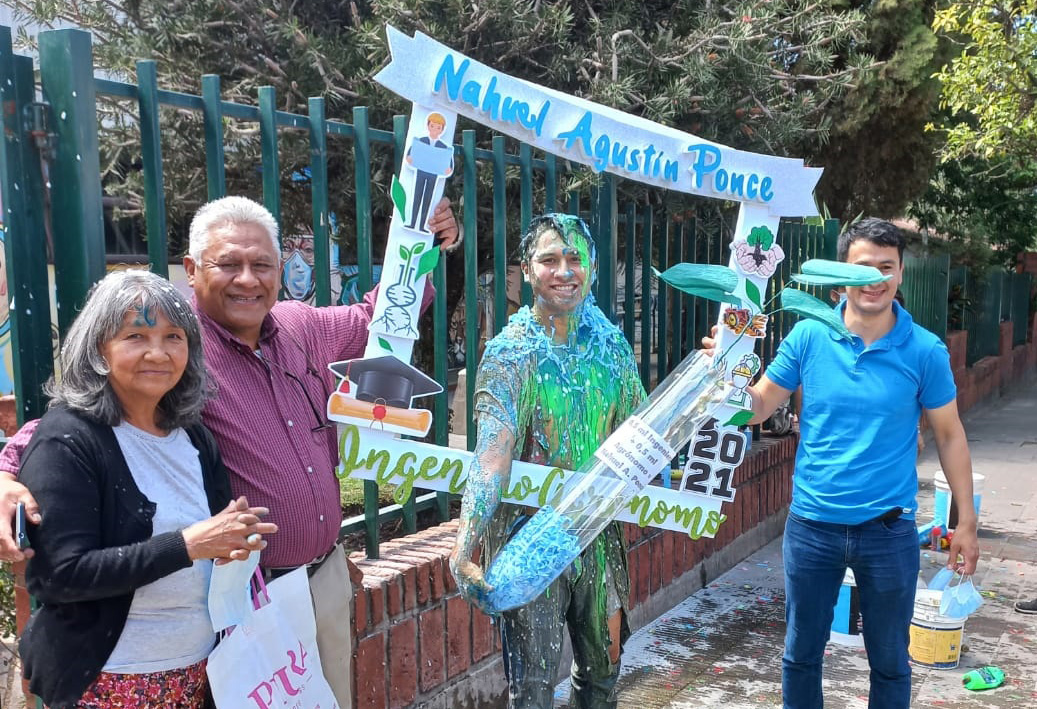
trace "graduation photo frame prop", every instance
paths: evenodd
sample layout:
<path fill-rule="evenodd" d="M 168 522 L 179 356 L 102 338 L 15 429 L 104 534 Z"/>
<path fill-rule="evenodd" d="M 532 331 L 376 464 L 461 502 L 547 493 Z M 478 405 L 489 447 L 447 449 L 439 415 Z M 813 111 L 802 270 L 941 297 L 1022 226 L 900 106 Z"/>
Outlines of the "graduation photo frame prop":
<path fill-rule="evenodd" d="M 816 216 L 813 190 L 823 170 L 806 166 L 802 160 L 741 151 L 601 105 L 498 72 L 418 32 L 411 37 L 387 25 L 391 61 L 374 79 L 414 104 L 406 140 L 409 156 L 392 185 L 394 210 L 386 249 L 383 288 L 378 297 L 364 360 L 388 355 L 408 363 L 417 334 L 415 325 L 426 278 L 439 255 L 431 235 L 421 231 L 421 213 L 414 214 L 420 165 L 435 178 L 432 206 L 447 179 L 446 156 L 415 147 L 425 138 L 432 147 L 431 116 L 441 116 L 445 125 L 437 140 L 450 145 L 459 114 L 556 156 L 647 185 L 740 203 L 728 267 L 689 264 L 680 274 L 669 268 L 663 280 L 687 292 L 723 302 L 717 348 L 725 355 L 716 379 L 741 383 L 712 409 L 712 423 L 694 432 L 690 441 L 693 452 L 674 489 L 646 486 L 613 510 L 619 519 L 646 526 L 686 531 L 691 538 L 712 537 L 725 519 L 721 507 L 734 499 L 733 471 L 742 461 L 747 447 L 741 427 L 752 415 L 738 393 L 757 340 L 766 335 L 765 293 L 784 254 L 775 237 L 781 216 Z M 369 415 L 337 414 L 329 416 L 340 423 L 340 475 L 396 485 L 400 496 L 415 488 L 461 493 L 471 453 L 396 438 L 395 424 L 372 426 L 373 410 Z M 516 462 L 512 488 L 505 491 L 504 500 L 539 507 L 556 500 L 579 473 Z M 371 407 L 385 405 L 362 401 L 349 386 L 335 393 Z M 724 308 L 736 329 L 728 329 L 723 319 Z"/>

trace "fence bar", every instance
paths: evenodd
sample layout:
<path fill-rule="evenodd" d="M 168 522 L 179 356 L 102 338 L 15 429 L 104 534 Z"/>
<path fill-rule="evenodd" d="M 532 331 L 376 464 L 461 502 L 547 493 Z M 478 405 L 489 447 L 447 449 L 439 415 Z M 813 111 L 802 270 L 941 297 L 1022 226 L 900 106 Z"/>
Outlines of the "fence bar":
<path fill-rule="evenodd" d="M 358 264 L 358 279 L 360 294 L 364 295 L 373 288 L 372 229 L 371 198 L 369 113 L 367 106 L 355 106 L 353 112 L 354 140 L 353 144 L 354 162 L 356 225 L 356 245 Z"/>
<path fill-rule="evenodd" d="M 328 156 L 325 111 L 325 101 L 323 97 L 311 97 L 308 101 L 309 123 L 311 204 L 314 260 L 315 302 L 317 306 L 331 305 L 330 252 L 329 192 L 328 175 Z"/>
<path fill-rule="evenodd" d="M 138 87 L 138 102 L 141 142 L 149 266 L 152 271 L 168 278 L 169 257 L 168 253 L 159 107 L 157 92 L 157 63 L 153 60 L 140 60 L 136 63 Z"/>
<path fill-rule="evenodd" d="M 689 295 L 682 295 L 682 299 L 685 315 L 683 346 L 681 361 L 697 346 L 696 329 L 696 314 L 695 310 L 697 298 Z M 694 218 L 688 219 L 686 215 L 685 224 L 684 245 L 682 251 L 683 256 L 682 260 L 688 262 L 695 262 L 697 242 L 697 223 Z"/>
<path fill-rule="evenodd" d="M 212 74 L 202 75 L 203 118 L 206 162 L 206 171 L 208 198 L 211 201 L 226 195 L 225 167 L 224 156 L 222 103 L 220 97 L 220 76 Z"/>
<path fill-rule="evenodd" d="M 260 115 L 259 119 L 262 166 L 263 203 L 275 218 L 280 230 L 282 240 L 284 228 L 281 211 L 279 154 L 278 147 L 278 134 L 275 114 L 276 108 L 276 89 L 272 86 L 260 86 L 258 92 Z"/>
<path fill-rule="evenodd" d="M 408 120 L 406 115 L 397 114 L 393 116 L 393 136 L 394 174 L 402 177 L 403 161 L 406 155 L 406 135 L 408 128 Z"/>
<path fill-rule="evenodd" d="M 546 154 L 544 171 L 545 175 L 545 213 L 554 213 L 557 209 L 557 157 L 553 154 Z"/>
<path fill-rule="evenodd" d="M 681 354 L 683 345 L 682 328 L 684 297 L 682 292 L 672 288 L 673 305 L 670 330 L 672 337 L 670 344 L 671 351 L 669 357 L 671 368 L 682 360 Z M 672 230 L 673 243 L 672 248 L 672 266 L 684 261 L 684 224 L 682 219 L 673 221 Z"/>
<path fill-rule="evenodd" d="M 464 296 L 466 312 L 465 325 L 465 364 L 466 370 L 465 411 L 467 416 L 466 427 L 467 448 L 474 451 L 476 439 L 475 421 L 473 406 L 479 339 L 478 268 L 477 208 L 478 202 L 477 165 L 475 143 L 475 130 L 462 131 L 463 179 L 463 221 L 465 238 L 463 243 L 464 255 L 465 292 Z"/>
<path fill-rule="evenodd" d="M 56 138 L 56 149 L 50 165 L 52 231 L 54 243 L 54 264 L 59 332 L 62 338 L 85 300 L 89 288 L 105 274 L 105 249 L 96 106 L 90 33 L 81 30 L 63 29 L 41 32 L 39 36 L 40 74 L 44 98 L 49 102 Z"/>
<path fill-rule="evenodd" d="M 533 185 L 532 147 L 525 143 L 521 143 L 519 147 L 520 179 L 520 234 L 525 233 L 532 219 Z M 525 279 L 520 279 L 520 301 L 522 305 L 532 305 L 532 293 L 530 285 Z"/>
<path fill-rule="evenodd" d="M 657 382 L 661 382 L 669 372 L 667 327 L 669 326 L 668 319 L 668 302 L 671 288 L 666 287 L 660 280 L 657 301 L 657 342 L 656 346 L 657 360 Z M 669 267 L 670 218 L 669 209 L 664 206 L 661 220 L 659 258 L 659 269 L 662 273 Z"/>
<path fill-rule="evenodd" d="M 580 216 L 580 192 L 576 189 L 569 189 L 567 192 L 567 210 L 569 214 Z"/>
<path fill-rule="evenodd" d="M 449 322 L 446 299 L 446 265 L 447 255 L 441 251 L 438 262 L 432 274 L 433 281 L 437 295 L 433 302 L 433 377 L 442 386 L 442 391 L 434 396 L 433 414 L 435 423 L 434 440 L 437 445 L 444 446 L 449 445 L 448 406 L 448 378 L 447 369 L 448 329 Z M 438 518 L 440 522 L 450 521 L 450 493 L 438 492 L 436 496 Z M 413 509 L 416 492 L 412 491 L 408 504 Z"/>
<path fill-rule="evenodd" d="M 641 267 L 641 348 L 640 373 L 642 384 L 646 390 L 651 389 L 651 373 L 650 369 L 652 345 L 652 328 L 651 317 L 652 295 L 651 283 L 652 276 L 651 267 L 653 262 L 652 255 L 653 247 L 652 243 L 653 233 L 653 209 L 649 200 L 642 212 Z"/>
<path fill-rule="evenodd" d="M 506 322 L 508 313 L 507 290 L 507 273 L 508 269 L 507 246 L 507 220 L 505 140 L 504 136 L 497 135 L 492 138 L 493 193 L 493 244 L 494 264 L 493 271 L 494 319 L 492 332 L 496 335 L 502 330 Z"/>
<path fill-rule="evenodd" d="M 624 333 L 632 348 L 635 343 L 635 244 L 636 236 L 636 204 L 631 200 L 625 207 L 625 254 L 624 258 L 625 264 L 624 277 Z"/>
<path fill-rule="evenodd" d="M 597 242 L 598 254 L 598 277 L 596 283 L 596 297 L 599 306 L 609 320 L 615 320 L 616 302 L 617 245 L 616 185 L 614 176 L 609 173 L 601 173 L 598 180 L 592 188 L 591 217 L 591 225 L 592 233 Z"/>
<path fill-rule="evenodd" d="M 36 99 L 32 58 L 13 55 L 10 28 L 0 25 L 0 105 L 12 108 L 2 112 L 4 139 L 0 139 L 0 194 L 4 208 L 3 221 L 6 229 L 2 232 L 10 304 L 11 348 L 18 424 L 42 416 L 47 405 L 42 386 L 53 373 L 50 324 L 43 181 L 38 153 L 23 122 L 25 109 Z"/>

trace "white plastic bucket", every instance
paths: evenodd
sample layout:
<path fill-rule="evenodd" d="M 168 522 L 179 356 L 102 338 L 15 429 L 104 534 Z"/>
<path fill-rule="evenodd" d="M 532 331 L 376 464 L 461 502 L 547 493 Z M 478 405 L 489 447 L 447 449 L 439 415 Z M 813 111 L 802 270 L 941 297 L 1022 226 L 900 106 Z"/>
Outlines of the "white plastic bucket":
<path fill-rule="evenodd" d="M 861 620 L 858 590 L 855 584 L 855 578 L 852 570 L 847 569 L 834 610 L 833 620 L 830 631 L 830 642 L 842 645 L 860 647 L 864 645 Z"/>
<path fill-rule="evenodd" d="M 940 603 L 942 591 L 918 589 L 915 596 L 914 613 L 910 627 L 909 657 L 914 664 L 940 669 L 953 669 L 959 665 L 964 622 L 967 618 L 953 618 L 940 614 Z"/>
<path fill-rule="evenodd" d="M 947 528 L 950 517 L 951 492 L 943 472 L 941 468 L 934 474 L 934 524 Z M 983 475 L 973 472 L 973 500 L 975 512 L 978 518 L 980 513 L 982 493 L 985 479 Z"/>

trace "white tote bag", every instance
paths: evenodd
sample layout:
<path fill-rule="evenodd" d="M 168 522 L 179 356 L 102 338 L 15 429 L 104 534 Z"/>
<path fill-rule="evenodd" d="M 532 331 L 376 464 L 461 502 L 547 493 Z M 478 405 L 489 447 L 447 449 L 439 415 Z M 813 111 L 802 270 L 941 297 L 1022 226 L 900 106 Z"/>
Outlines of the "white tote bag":
<path fill-rule="evenodd" d="M 260 590 L 256 595 L 257 601 L 264 595 L 269 602 L 251 611 L 244 622 L 225 634 L 209 656 L 206 669 L 216 706 L 221 709 L 340 709 L 323 674 L 316 642 L 316 629 L 306 568 L 299 568 L 264 586 L 258 574 Z"/>

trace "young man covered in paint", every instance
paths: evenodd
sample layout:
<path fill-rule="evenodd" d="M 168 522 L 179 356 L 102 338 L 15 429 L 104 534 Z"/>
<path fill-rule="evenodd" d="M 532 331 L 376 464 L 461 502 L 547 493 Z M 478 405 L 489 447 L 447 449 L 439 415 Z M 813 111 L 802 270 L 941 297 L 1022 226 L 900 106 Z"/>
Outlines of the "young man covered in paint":
<path fill-rule="evenodd" d="M 880 219 L 863 219 L 839 236 L 838 260 L 876 268 L 891 279 L 878 284 L 846 288 L 846 299 L 837 307 L 851 336 L 845 338 L 812 319 L 797 323 L 756 385 L 747 389 L 752 397 L 753 423 L 765 421 L 797 387 L 802 386 L 801 436 L 796 458 L 792 500 L 783 542 L 787 627 L 783 660 L 783 702 L 785 709 L 816 709 L 822 706 L 822 664 L 837 597 L 847 567 L 853 569 L 859 595 L 870 674 L 869 708 L 908 709 L 911 696 L 911 670 L 908 657 L 909 631 L 919 567 L 918 539 L 914 520 L 917 504 L 916 425 L 923 412 L 932 430 L 942 466 L 957 505 L 959 517 L 947 564 L 973 574 L 979 555 L 970 458 L 965 432 L 958 416 L 955 387 L 946 346 L 935 336 L 914 323 L 908 311 L 893 301 L 903 278 L 905 238 L 896 226 Z M 707 337 L 702 343 L 710 350 L 715 343 Z"/>
<path fill-rule="evenodd" d="M 549 214 L 533 220 L 520 245 L 522 271 L 533 292 L 534 306 L 521 309 L 488 345 L 478 371 L 475 399 L 478 433 L 475 460 L 469 473 L 451 566 L 462 595 L 477 606 L 489 587 L 473 557 L 482 544 L 482 567 L 486 569 L 507 540 L 530 518 L 535 509 L 501 502 L 502 491 L 507 489 L 513 459 L 576 470 L 641 402 L 645 395 L 628 342 L 595 304 L 590 291 L 597 265 L 593 241 L 585 223 L 572 215 Z M 602 709 L 616 706 L 615 685 L 622 645 L 629 634 L 626 619 L 629 584 L 625 545 L 619 524 L 611 524 L 543 594 L 527 606 L 502 613 L 501 630 L 510 709 L 550 709 L 553 705 L 553 690 L 566 624 L 573 644 L 572 707 Z"/>

